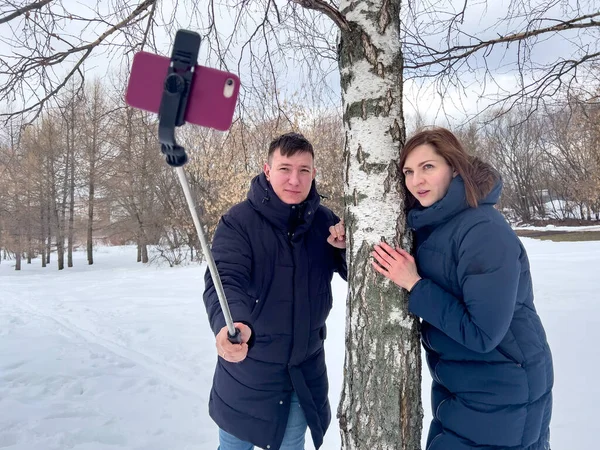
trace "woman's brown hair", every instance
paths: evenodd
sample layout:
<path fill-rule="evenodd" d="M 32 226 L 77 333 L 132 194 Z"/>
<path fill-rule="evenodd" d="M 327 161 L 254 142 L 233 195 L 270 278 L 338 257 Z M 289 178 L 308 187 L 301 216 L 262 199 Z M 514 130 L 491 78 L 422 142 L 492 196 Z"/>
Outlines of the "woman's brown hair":
<path fill-rule="evenodd" d="M 399 169 L 403 169 L 408 155 L 418 146 L 427 144 L 432 146 L 437 153 L 444 158 L 451 167 L 462 177 L 465 187 L 467 202 L 472 207 L 477 207 L 479 201 L 485 197 L 492 189 L 499 178 L 498 173 L 488 164 L 476 157 L 469 155 L 455 135 L 450 131 L 441 127 L 433 127 L 418 132 L 407 141 L 402 150 L 400 156 Z M 414 207 L 417 202 L 416 198 L 406 188 L 407 209 Z"/>

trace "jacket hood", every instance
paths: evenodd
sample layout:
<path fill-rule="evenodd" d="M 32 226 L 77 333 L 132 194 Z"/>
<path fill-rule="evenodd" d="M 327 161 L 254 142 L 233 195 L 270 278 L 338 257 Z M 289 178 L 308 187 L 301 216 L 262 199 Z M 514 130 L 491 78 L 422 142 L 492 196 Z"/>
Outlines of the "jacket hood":
<path fill-rule="evenodd" d="M 467 200 L 465 187 L 463 178 L 458 174 L 451 182 L 448 190 L 445 196 L 432 205 L 428 207 L 417 206 L 409 211 L 407 220 L 409 227 L 416 230 L 428 226 L 436 226 L 447 221 L 456 215 L 470 207 Z M 497 203 L 500 197 L 503 183 L 499 175 L 497 180 L 489 193 L 477 203 L 479 205 L 493 205 Z"/>
<path fill-rule="evenodd" d="M 261 173 L 252 180 L 247 197 L 252 207 L 269 221 L 274 227 L 287 232 L 290 227 L 290 219 L 293 215 L 299 224 L 295 231 L 296 234 L 300 234 L 310 227 L 314 215 L 320 204 L 320 197 L 316 189 L 316 184 L 314 179 L 308 195 L 305 201 L 299 204 L 293 205 L 284 203 L 276 194 L 271 185 L 267 180 L 265 174 Z"/>

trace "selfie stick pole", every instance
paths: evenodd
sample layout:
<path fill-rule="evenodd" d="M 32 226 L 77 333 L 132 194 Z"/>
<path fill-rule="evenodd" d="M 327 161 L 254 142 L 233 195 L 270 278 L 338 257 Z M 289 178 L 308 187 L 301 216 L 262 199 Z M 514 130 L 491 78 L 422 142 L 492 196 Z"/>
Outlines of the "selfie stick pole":
<path fill-rule="evenodd" d="M 185 30 L 179 30 L 176 35 L 171 57 L 171 64 L 165 79 L 164 88 L 159 113 L 159 138 L 161 145 L 161 152 L 166 155 L 166 162 L 176 170 L 181 185 L 191 214 L 212 279 L 228 329 L 228 340 L 233 343 L 241 343 L 241 337 L 239 329 L 235 328 L 227 302 L 218 271 L 203 230 L 183 167 L 188 159 L 184 148 L 176 143 L 175 136 L 175 127 L 183 125 L 188 97 L 194 77 L 194 69 L 196 65 L 201 41 L 200 36 L 196 33 Z"/>

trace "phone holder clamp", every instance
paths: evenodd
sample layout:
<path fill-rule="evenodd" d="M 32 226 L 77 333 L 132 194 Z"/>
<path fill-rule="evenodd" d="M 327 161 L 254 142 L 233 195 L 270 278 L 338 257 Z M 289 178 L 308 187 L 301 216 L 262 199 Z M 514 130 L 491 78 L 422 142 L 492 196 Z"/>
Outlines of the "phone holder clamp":
<path fill-rule="evenodd" d="M 189 96 L 194 78 L 194 69 L 197 62 L 201 39 L 199 34 L 186 30 L 178 30 L 174 42 L 171 57 L 171 63 L 166 76 L 159 112 L 159 127 L 158 134 L 161 145 L 161 152 L 166 155 L 166 162 L 173 167 L 182 167 L 188 159 L 184 148 L 176 143 L 175 136 L 175 127 L 183 126 Z"/>

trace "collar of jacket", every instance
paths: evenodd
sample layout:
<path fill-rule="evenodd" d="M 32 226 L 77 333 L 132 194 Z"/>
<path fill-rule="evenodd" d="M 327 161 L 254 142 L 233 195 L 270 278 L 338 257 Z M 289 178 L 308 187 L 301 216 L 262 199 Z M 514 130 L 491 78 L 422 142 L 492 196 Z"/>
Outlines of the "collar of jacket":
<path fill-rule="evenodd" d="M 423 207 L 419 206 L 415 207 L 408 212 L 407 222 L 409 227 L 415 230 L 425 227 L 434 227 L 446 222 L 456 215 L 470 207 L 467 201 L 464 181 L 459 174 L 451 182 L 448 191 L 444 197 L 429 207 Z M 478 205 L 489 204 L 496 204 L 500 196 L 502 188 L 502 179 L 498 180 L 490 192 L 486 197 L 479 201 Z"/>
<path fill-rule="evenodd" d="M 301 205 L 289 205 L 280 200 L 267 180 L 263 172 L 252 180 L 247 197 L 252 207 L 267 219 L 274 227 L 287 233 L 290 222 L 291 214 L 295 214 L 299 207 L 303 209 L 300 219 L 300 223 L 294 231 L 295 235 L 299 235 L 307 230 L 310 226 L 316 211 L 320 204 L 320 197 L 316 189 L 316 185 L 314 179 L 307 198 Z"/>

